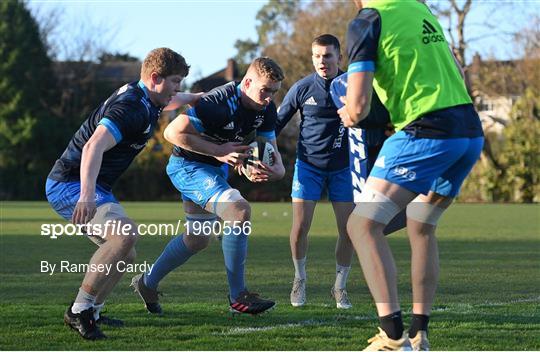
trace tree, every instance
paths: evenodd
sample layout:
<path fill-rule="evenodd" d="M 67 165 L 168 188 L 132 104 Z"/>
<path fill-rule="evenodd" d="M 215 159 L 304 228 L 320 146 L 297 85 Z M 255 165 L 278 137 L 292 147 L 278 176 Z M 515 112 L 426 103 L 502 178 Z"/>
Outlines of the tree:
<path fill-rule="evenodd" d="M 301 7 L 301 3 L 293 0 L 274 0 L 267 3 L 259 10 L 256 16 L 257 23 L 256 28 L 258 38 L 256 42 L 250 39 L 244 40 L 237 40 L 235 44 L 237 51 L 235 58 L 241 68 L 246 68 L 253 59 L 261 54 L 262 49 L 274 42 L 290 31 L 290 27 L 294 21 Z"/>
<path fill-rule="evenodd" d="M 258 37 L 257 42 L 249 41 L 237 41 L 236 46 L 238 52 L 236 59 L 245 64 L 250 62 L 253 57 L 260 55 L 269 56 L 278 62 L 285 72 L 285 79 L 280 90 L 276 95 L 277 106 L 293 83 L 314 71 L 311 58 L 311 43 L 316 36 L 326 33 L 332 34 L 339 38 L 344 48 L 345 44 L 346 23 L 355 12 L 354 4 L 350 2 L 320 1 L 308 3 L 286 0 L 270 1 L 260 9 L 257 15 L 257 29 Z M 275 199 L 283 199 L 288 197 L 296 156 L 296 139 L 298 135 L 298 125 L 292 120 L 278 139 L 279 149 L 283 157 L 284 164 L 287 171 L 286 176 L 278 185 L 273 185 L 280 193 L 274 192 Z M 262 190 L 257 194 L 252 194 L 251 199 L 262 198 Z M 346 68 L 346 60 L 342 60 L 342 68 Z"/>
<path fill-rule="evenodd" d="M 500 157 L 501 163 L 504 167 L 504 179 L 501 185 L 506 192 L 505 196 L 508 200 L 528 203 L 540 201 L 540 72 L 539 68 L 540 60 L 540 17 L 535 17 L 529 26 L 522 29 L 516 36 L 516 42 L 521 48 L 524 58 L 519 63 L 518 67 L 524 87 L 523 92 L 513 108 L 513 115 L 511 121 L 504 131 L 504 143 Z"/>
<path fill-rule="evenodd" d="M 98 61 L 99 63 L 112 62 L 137 62 L 140 60 L 139 59 L 127 53 L 123 53 L 123 54 L 118 52 L 114 53 L 104 52 L 98 57 Z"/>
<path fill-rule="evenodd" d="M 530 57 L 530 53 L 526 53 L 524 44 L 513 55 L 518 60 L 489 60 L 481 65 L 478 72 L 471 72 L 472 67 L 478 65 L 467 65 L 470 48 L 477 42 L 493 38 L 503 41 L 518 41 L 532 30 L 516 26 L 519 22 L 507 20 L 509 11 L 513 10 L 514 18 L 517 13 L 531 13 L 531 7 L 524 4 L 504 2 L 484 2 L 473 0 L 446 0 L 429 2 L 430 6 L 446 28 L 447 35 L 455 55 L 464 70 L 472 99 L 479 109 L 482 96 L 521 96 L 520 101 L 526 95 L 530 85 L 529 75 L 524 73 L 524 62 Z M 510 156 L 512 152 L 523 152 L 520 147 L 525 141 L 519 137 L 534 137 L 525 131 L 519 132 L 525 127 L 523 119 L 516 118 L 519 113 L 519 107 L 514 107 L 511 118 L 508 122 L 486 114 L 483 118 L 491 120 L 488 124 L 501 124 L 506 127 L 502 135 L 487 132 L 480 164 L 476 167 L 464 188 L 464 197 L 479 200 L 478 197 L 491 201 L 520 200 L 514 197 L 514 188 L 519 184 L 509 179 L 514 180 L 509 168 L 517 159 Z M 478 16 L 473 16 L 476 10 Z M 484 188 L 478 188 L 479 183 Z"/>
<path fill-rule="evenodd" d="M 117 30 L 111 22 L 103 19 L 101 21 L 90 17 L 88 13 L 83 12 L 78 15 L 76 19 L 71 19 L 66 14 L 65 8 L 60 4 L 56 6 L 52 6 L 48 4 L 34 2 L 28 5 L 32 15 L 39 27 L 41 39 L 47 50 L 47 54 L 52 60 L 73 61 L 87 61 L 98 62 L 101 55 L 111 50 Z"/>
<path fill-rule="evenodd" d="M 540 117 L 540 71 L 538 67 L 540 63 L 540 18 L 536 17 L 515 35 L 516 51 L 520 53 L 521 59 L 513 61 L 511 65 L 499 62 L 496 66 L 486 65 L 485 72 L 480 72 L 479 81 L 484 83 L 485 91 L 502 94 L 508 94 L 509 89 L 518 93 L 519 97 L 513 107 L 510 118 L 505 124 L 506 126 L 501 135 L 493 134 L 487 136 L 486 141 L 492 146 L 486 150 L 492 153 L 487 158 L 485 153 L 480 163 L 476 165 L 464 186 L 463 197 L 470 200 L 489 201 L 539 202 L 540 190 Z"/>
<path fill-rule="evenodd" d="M 457 59 L 465 70 L 466 70 L 469 57 L 469 49 L 479 42 L 487 39 L 494 38 L 503 41 L 513 40 L 519 29 L 517 23 L 507 20 L 509 12 L 512 11 L 513 16 L 520 12 L 528 14 L 534 11 L 530 6 L 516 2 L 497 2 L 473 0 L 431 0 L 427 3 L 434 13 L 439 19 L 450 41 L 450 45 Z"/>
<path fill-rule="evenodd" d="M 0 1 L 0 171 L 0 198 L 32 198 L 38 190 L 43 189 L 47 173 L 51 166 L 49 162 L 52 155 L 57 153 L 56 142 L 62 127 L 51 108 L 56 102 L 56 87 L 51 67 L 51 62 L 41 41 L 38 26 L 23 2 L 18 0 Z"/>
<path fill-rule="evenodd" d="M 473 0 L 466 0 L 460 8 L 457 0 L 452 0 L 448 1 L 440 1 L 433 3 L 429 3 L 439 17 L 446 18 L 448 24 L 447 29 L 451 42 L 450 41 L 454 54 L 461 66 L 465 68 L 466 66 L 465 52 L 468 44 L 465 38 L 464 32 L 466 20 L 471 10 Z M 455 32 L 458 38 L 454 35 Z"/>
<path fill-rule="evenodd" d="M 531 203 L 540 201 L 540 99 L 537 93 L 533 93 L 532 89 L 528 88 L 516 104 L 514 109 L 515 115 L 511 122 L 504 130 L 504 145 L 500 157 L 500 162 L 504 167 L 504 181 L 500 183 L 503 199 L 515 202 Z"/>

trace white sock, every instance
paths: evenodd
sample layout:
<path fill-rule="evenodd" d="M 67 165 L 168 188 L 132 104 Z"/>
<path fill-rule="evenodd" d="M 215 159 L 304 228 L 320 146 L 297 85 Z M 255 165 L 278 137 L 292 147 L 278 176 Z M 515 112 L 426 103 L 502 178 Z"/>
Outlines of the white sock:
<path fill-rule="evenodd" d="M 103 309 L 105 303 L 104 302 L 100 304 L 95 304 L 93 305 L 94 311 L 94 319 L 97 321 L 99 319 L 101 310 Z"/>
<path fill-rule="evenodd" d="M 305 272 L 306 257 L 305 257 L 301 259 L 297 259 L 293 258 L 293 260 L 295 271 L 295 278 L 297 279 L 301 279 L 306 280 L 306 270 Z"/>
<path fill-rule="evenodd" d="M 334 286 L 337 289 L 344 289 L 346 288 L 346 284 L 351 267 L 342 266 L 336 263 L 336 278 Z"/>
<path fill-rule="evenodd" d="M 88 293 L 81 288 L 79 290 L 76 298 L 71 309 L 71 310 L 73 314 L 77 314 L 81 313 L 81 312 L 93 307 L 95 302 L 96 296 L 94 296 Z"/>

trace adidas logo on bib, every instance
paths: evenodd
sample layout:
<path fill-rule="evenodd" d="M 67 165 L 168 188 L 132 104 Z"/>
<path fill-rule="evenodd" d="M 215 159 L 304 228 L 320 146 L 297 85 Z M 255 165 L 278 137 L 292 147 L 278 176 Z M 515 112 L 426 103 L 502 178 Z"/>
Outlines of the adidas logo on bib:
<path fill-rule="evenodd" d="M 433 43 L 438 42 L 445 42 L 445 37 L 438 33 L 436 28 L 428 21 L 425 19 L 423 20 L 422 31 L 423 36 L 421 41 L 425 44 Z"/>

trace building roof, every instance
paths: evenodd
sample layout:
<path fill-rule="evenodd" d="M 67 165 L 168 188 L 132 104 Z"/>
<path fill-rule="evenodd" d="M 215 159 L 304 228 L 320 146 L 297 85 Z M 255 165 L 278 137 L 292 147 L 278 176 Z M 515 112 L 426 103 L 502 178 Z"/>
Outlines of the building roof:
<path fill-rule="evenodd" d="M 138 80 L 140 76 L 141 62 L 137 61 L 132 62 L 118 61 L 109 61 L 102 63 L 98 63 L 82 61 L 62 61 L 60 62 L 54 62 L 54 70 L 59 80 L 61 81 L 65 79 L 73 79 L 75 75 L 87 77 L 89 75 L 94 79 L 113 83 L 122 84 Z"/>
<path fill-rule="evenodd" d="M 214 88 L 235 80 L 239 80 L 241 79 L 236 61 L 233 59 L 227 59 L 227 66 L 223 69 L 216 72 L 193 83 L 191 90 L 193 92 L 207 92 Z"/>

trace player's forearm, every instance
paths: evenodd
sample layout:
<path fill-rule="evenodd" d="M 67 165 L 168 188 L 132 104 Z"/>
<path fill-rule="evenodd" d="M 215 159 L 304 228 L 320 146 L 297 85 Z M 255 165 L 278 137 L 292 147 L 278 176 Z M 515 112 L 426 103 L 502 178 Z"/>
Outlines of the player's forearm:
<path fill-rule="evenodd" d="M 204 139 L 199 135 L 192 134 L 186 133 L 182 133 L 177 135 L 175 139 L 177 143 L 174 144 L 184 149 L 201 154 L 210 156 L 214 157 L 220 155 L 219 150 L 219 145 L 208 141 Z"/>
<path fill-rule="evenodd" d="M 366 118 L 369 114 L 371 106 L 373 83 L 373 72 L 366 71 L 364 72 L 357 72 L 348 75 L 348 82 L 346 98 L 346 109 L 351 121 L 356 124 Z"/>
<path fill-rule="evenodd" d="M 191 124 L 188 116 L 184 114 L 181 114 L 166 127 L 164 131 L 164 138 L 171 143 L 184 149 L 198 153 L 211 156 L 215 156 L 219 155 L 219 145 L 208 141 L 203 138 L 198 130 L 194 128 Z"/>
<path fill-rule="evenodd" d="M 200 98 L 204 93 L 200 92 L 202 93 L 179 93 L 173 97 L 171 101 L 164 109 L 166 111 L 175 110 L 180 108 L 181 106 L 189 104 L 190 105 L 194 105 L 198 102 Z"/>
<path fill-rule="evenodd" d="M 356 100 L 355 102 L 351 104 L 347 103 L 346 108 L 349 115 L 352 121 L 356 124 L 360 122 L 366 118 L 369 114 L 370 110 L 370 104 L 366 101 L 360 101 Z"/>
<path fill-rule="evenodd" d="M 94 201 L 95 196 L 96 182 L 103 157 L 103 151 L 98 149 L 93 143 L 89 142 L 83 147 L 81 158 L 80 175 L 81 186 L 80 201 L 86 202 L 90 202 Z"/>
<path fill-rule="evenodd" d="M 285 169 L 280 153 L 278 153 L 280 152 L 276 153 L 276 162 L 277 168 L 276 177 L 275 181 L 280 180 L 284 177 L 285 173 Z"/>

